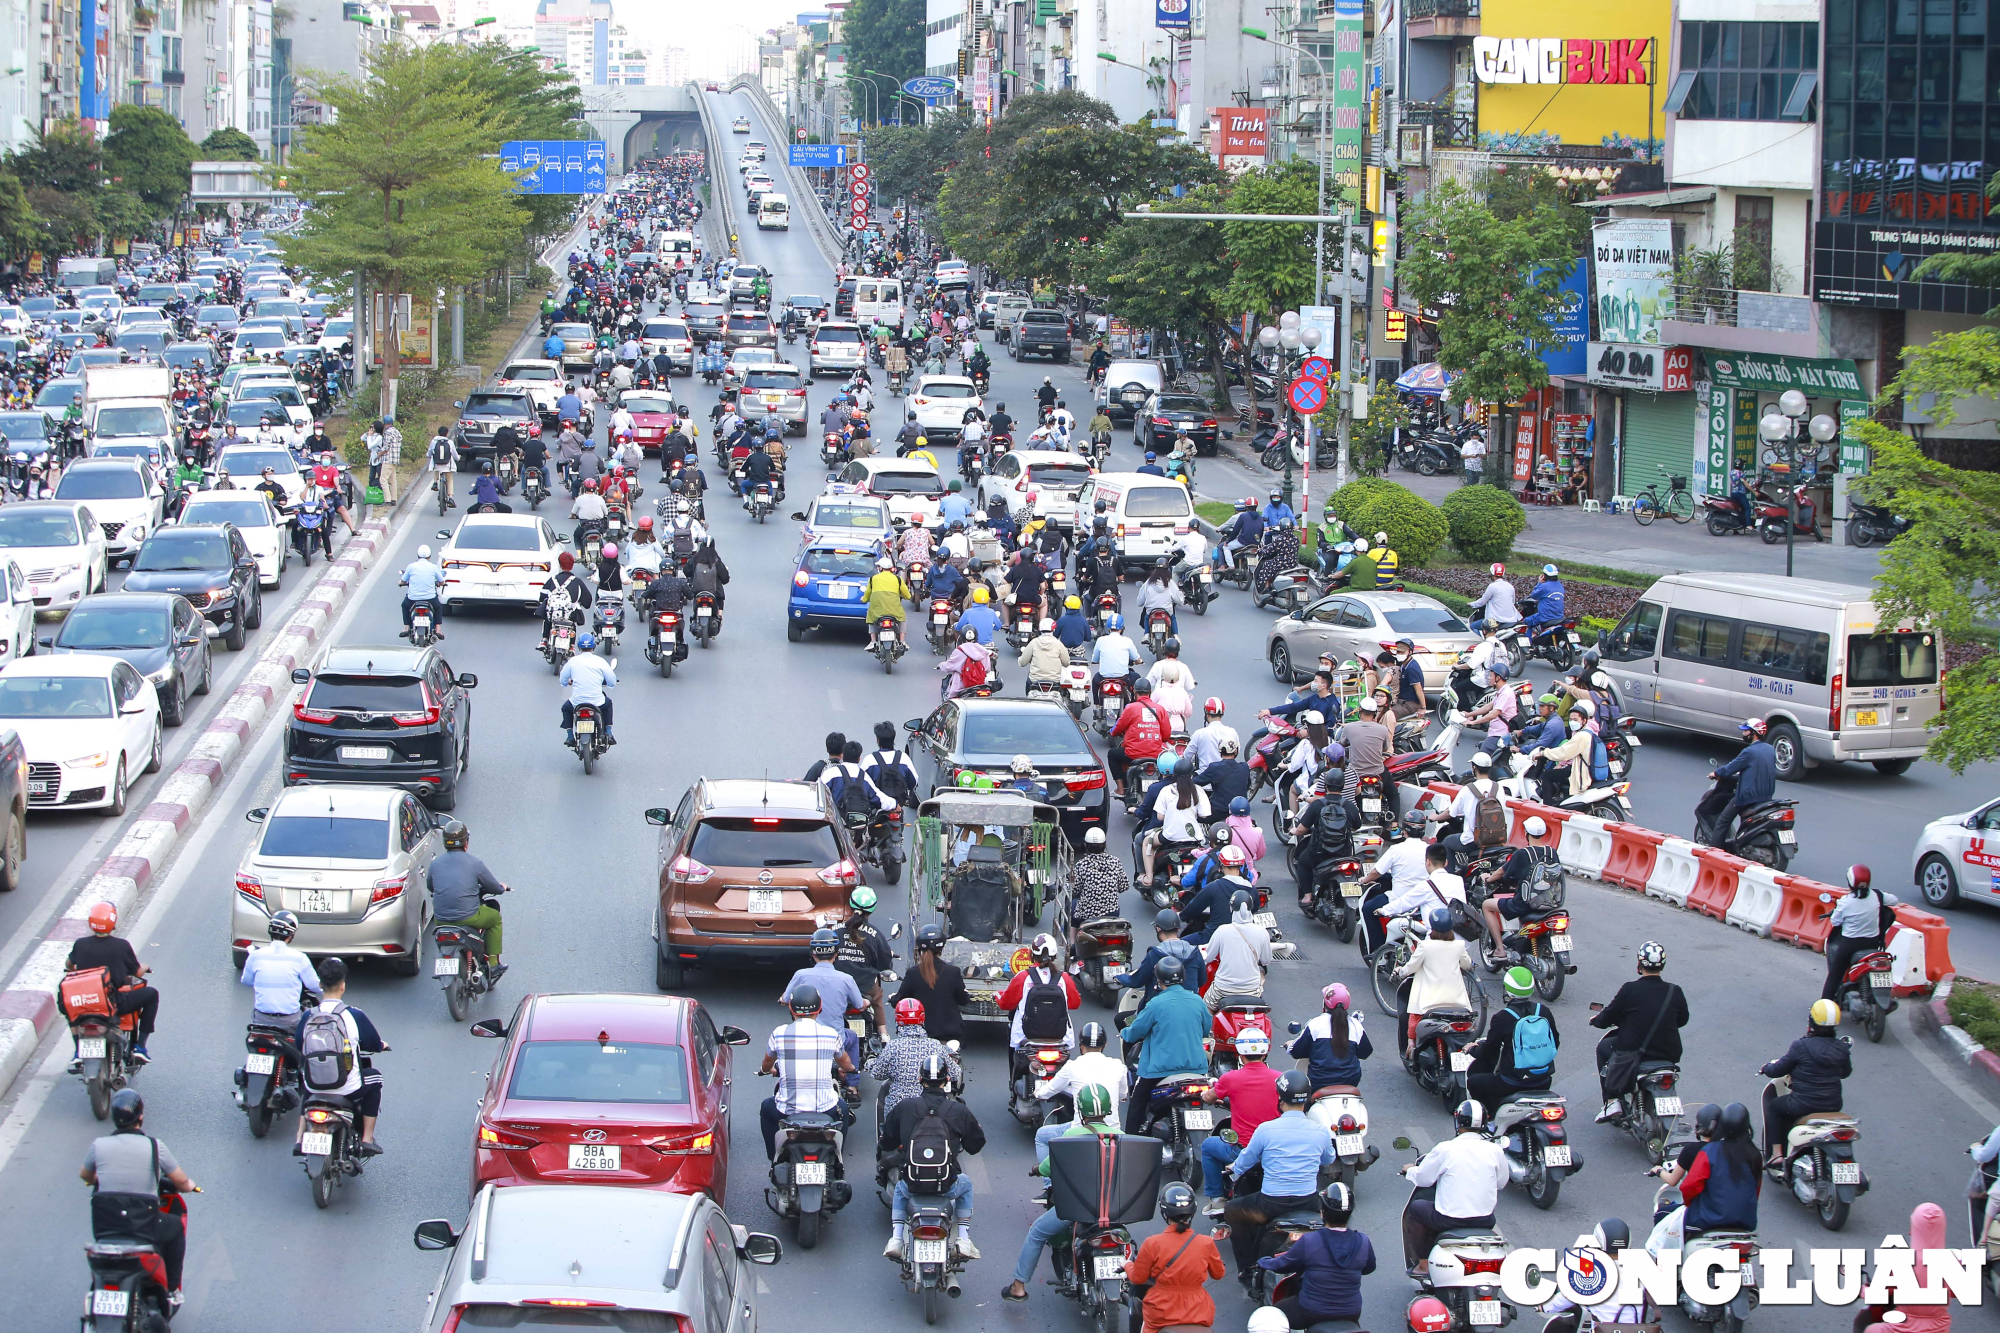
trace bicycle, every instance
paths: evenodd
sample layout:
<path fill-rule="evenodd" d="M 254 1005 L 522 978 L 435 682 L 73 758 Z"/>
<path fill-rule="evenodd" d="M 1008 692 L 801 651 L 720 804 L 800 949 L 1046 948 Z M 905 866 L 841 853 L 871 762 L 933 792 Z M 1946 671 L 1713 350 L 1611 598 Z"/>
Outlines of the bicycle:
<path fill-rule="evenodd" d="M 1633 517 L 1642 526 L 1649 526 L 1664 512 L 1678 523 L 1689 523 L 1694 516 L 1696 505 L 1686 476 L 1669 474 L 1669 491 L 1663 502 L 1660 496 L 1657 483 L 1649 483 L 1633 500 Z M 1658 469 L 1665 474 L 1665 467 Z"/>

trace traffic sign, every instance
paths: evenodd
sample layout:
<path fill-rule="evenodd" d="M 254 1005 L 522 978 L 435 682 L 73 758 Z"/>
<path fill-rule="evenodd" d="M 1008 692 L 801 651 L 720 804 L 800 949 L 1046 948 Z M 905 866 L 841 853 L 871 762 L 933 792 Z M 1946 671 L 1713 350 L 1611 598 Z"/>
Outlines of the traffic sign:
<path fill-rule="evenodd" d="M 1333 372 L 1333 366 L 1330 360 L 1324 357 L 1312 356 L 1303 360 L 1299 369 L 1303 376 L 1317 380 L 1324 384 L 1330 382 Z"/>
<path fill-rule="evenodd" d="M 1307 375 L 1302 375 L 1292 381 L 1288 389 L 1288 399 L 1292 408 L 1301 415 L 1310 416 L 1319 412 L 1325 404 L 1327 397 L 1327 385 Z"/>
<path fill-rule="evenodd" d="M 854 163 L 849 168 L 850 178 L 857 184 L 868 181 L 873 172 L 867 163 Z"/>
<path fill-rule="evenodd" d="M 795 144 L 788 149 L 788 164 L 796 167 L 819 168 L 843 168 L 847 162 L 847 146 L 843 144 Z"/>
<path fill-rule="evenodd" d="M 858 231 L 866 231 L 870 224 L 869 218 L 864 214 L 857 214 L 851 218 L 851 229 Z"/>

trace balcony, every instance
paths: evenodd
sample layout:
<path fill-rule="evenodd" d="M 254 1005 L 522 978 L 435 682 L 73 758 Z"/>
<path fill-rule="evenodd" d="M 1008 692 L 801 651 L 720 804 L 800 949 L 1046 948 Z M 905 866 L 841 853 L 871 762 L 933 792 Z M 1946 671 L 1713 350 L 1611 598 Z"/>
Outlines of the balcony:
<path fill-rule="evenodd" d="M 1480 0 L 1407 0 L 1406 19 L 1408 34 L 1412 39 L 1467 38 L 1480 35 Z"/>
<path fill-rule="evenodd" d="M 1821 354 L 1818 325 L 1812 300 L 1808 296 L 1675 284 L 1673 317 L 1662 320 L 1661 342 L 1725 350 L 1766 352 L 1811 357 Z"/>
<path fill-rule="evenodd" d="M 1434 149 L 1477 147 L 1477 117 L 1474 111 L 1456 109 L 1452 104 L 1406 101 L 1401 105 L 1400 122 L 1402 127 L 1431 126 L 1431 144 Z M 1475 9 L 1478 0 L 1470 0 Z M 1454 4 L 1460 0 L 1446 0 Z"/>

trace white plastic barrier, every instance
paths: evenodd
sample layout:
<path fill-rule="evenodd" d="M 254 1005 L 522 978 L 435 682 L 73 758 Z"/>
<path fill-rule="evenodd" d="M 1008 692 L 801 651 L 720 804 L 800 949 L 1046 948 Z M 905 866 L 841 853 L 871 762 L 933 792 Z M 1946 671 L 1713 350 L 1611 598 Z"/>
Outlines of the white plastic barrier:
<path fill-rule="evenodd" d="M 1892 928 L 1886 947 L 1894 960 L 1891 976 L 1893 987 L 1925 988 L 1929 985 L 1927 972 L 1926 937 L 1922 931 L 1903 927 Z"/>
<path fill-rule="evenodd" d="M 1724 917 L 1727 923 L 1765 938 L 1769 937 L 1783 903 L 1783 891 L 1777 882 L 1777 872 L 1766 866 L 1751 864 L 1739 871 L 1737 891 Z"/>
<path fill-rule="evenodd" d="M 1699 861 L 1695 854 L 1695 844 L 1688 840 L 1671 836 L 1664 839 L 1659 847 L 1654 870 L 1645 890 L 1646 894 L 1684 908 L 1699 875 Z"/>
<path fill-rule="evenodd" d="M 1561 825 L 1558 853 L 1561 862 L 1569 871 L 1594 878 L 1600 877 L 1610 854 L 1612 841 L 1603 819 L 1571 812 Z"/>

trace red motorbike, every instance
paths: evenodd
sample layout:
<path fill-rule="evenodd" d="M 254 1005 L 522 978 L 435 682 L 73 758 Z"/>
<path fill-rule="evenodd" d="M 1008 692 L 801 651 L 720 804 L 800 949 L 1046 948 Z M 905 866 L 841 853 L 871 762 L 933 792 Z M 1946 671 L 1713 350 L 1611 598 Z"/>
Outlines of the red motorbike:
<path fill-rule="evenodd" d="M 1211 1074 L 1217 1077 L 1241 1064 L 1235 1044 L 1242 1033 L 1253 1029 L 1261 1031 L 1270 1045 L 1275 1046 L 1275 1033 L 1269 1005 L 1260 1002 L 1226 1003 L 1213 1017 L 1211 1036 L 1205 1044 L 1209 1050 Z"/>
<path fill-rule="evenodd" d="M 1802 485 L 1792 489 L 1792 496 L 1797 512 L 1796 520 L 1792 519 L 1783 503 L 1766 501 L 1758 505 L 1757 530 L 1765 544 L 1775 544 L 1785 539 L 1787 524 L 1791 524 L 1794 535 L 1817 541 L 1825 540 L 1818 529 L 1815 506 L 1808 500 L 1806 488 Z"/>
<path fill-rule="evenodd" d="M 1288 752 L 1293 739 L 1302 734 L 1302 730 L 1281 718 L 1272 717 L 1269 721 L 1269 733 L 1254 744 L 1249 762 L 1252 776 L 1248 795 L 1254 802 L 1262 787 L 1274 781 L 1273 774 Z"/>

